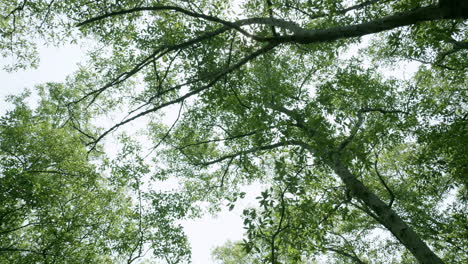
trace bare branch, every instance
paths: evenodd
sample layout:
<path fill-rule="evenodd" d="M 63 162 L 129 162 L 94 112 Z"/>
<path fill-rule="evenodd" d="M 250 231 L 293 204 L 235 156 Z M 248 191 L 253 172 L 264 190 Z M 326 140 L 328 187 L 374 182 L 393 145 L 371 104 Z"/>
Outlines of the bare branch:
<path fill-rule="evenodd" d="M 144 158 L 146 159 L 149 155 L 161 145 L 169 135 L 170 133 L 177 123 L 181 115 L 182 109 L 183 109 L 184 101 L 182 101 L 179 109 L 178 114 L 176 119 L 171 126 L 167 131 L 165 134 L 160 140 L 151 150 Z"/>

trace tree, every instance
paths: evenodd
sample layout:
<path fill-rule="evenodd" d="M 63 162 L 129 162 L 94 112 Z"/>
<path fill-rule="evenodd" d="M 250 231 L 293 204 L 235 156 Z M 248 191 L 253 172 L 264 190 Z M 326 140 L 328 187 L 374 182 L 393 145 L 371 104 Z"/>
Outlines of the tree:
<path fill-rule="evenodd" d="M 61 125 L 61 116 L 53 97 L 63 88 L 61 85 L 49 84 L 42 88 L 42 99 L 38 108 L 34 110 L 30 109 L 25 102 L 27 94 L 10 98 L 15 108 L 0 119 L 0 263 L 131 263 L 145 256 L 145 252 L 152 251 L 155 257 L 163 258 L 169 256 L 182 260 L 190 257 L 186 239 L 175 219 L 184 219 L 187 210 L 183 195 L 142 190 L 143 177 L 148 173 L 147 168 L 134 152 L 139 150 L 137 146 L 128 141 L 124 150 L 112 161 L 96 153 L 88 154 L 83 142 L 83 136 L 74 125 Z M 86 124 L 85 117 L 81 117 L 81 125 Z M 147 203 L 153 203 L 150 209 Z"/>
<path fill-rule="evenodd" d="M 270 185 L 259 198 L 259 208 L 244 210 L 247 238 L 244 242 L 247 251 L 256 250 L 272 263 L 279 263 L 278 254 L 295 260 L 331 253 L 340 261 L 369 262 L 384 262 L 389 250 L 397 253 L 394 261 L 411 262 L 413 257 L 421 263 L 459 262 L 467 245 L 462 239 L 466 207 L 467 144 L 459 144 L 466 141 L 466 84 L 468 3 L 460 0 L 422 1 L 266 1 L 252 0 L 241 3 L 225 1 L 110 1 L 94 2 L 70 0 L 66 1 L 12 1 L 5 4 L 1 47 L 10 49 L 18 59 L 13 69 L 35 61 L 29 55 L 28 36 L 33 33 L 48 40 L 60 41 L 92 38 L 97 46 L 89 52 L 89 67 L 81 69 L 65 86 L 77 97 L 61 99 L 60 106 L 68 111 L 64 122 L 80 127 L 81 115 L 96 116 L 114 111 L 128 111 L 123 120 L 103 129 L 77 130 L 87 138 L 88 151 L 93 154 L 104 139 L 123 126 L 148 118 L 148 133 L 154 141 L 156 175 L 159 180 L 178 178 L 193 201 L 207 201 L 216 204 L 225 199 L 232 201 L 244 196 L 241 185 L 260 180 Z M 399 69 L 409 61 L 419 61 L 417 72 L 409 78 L 392 77 L 382 73 L 389 69 Z M 161 112 L 179 105 L 178 115 L 172 126 L 166 128 L 157 121 Z M 380 240 L 381 248 L 371 248 L 369 241 L 381 228 L 392 234 Z"/>
<path fill-rule="evenodd" d="M 262 262 L 256 262 L 256 260 L 245 252 L 241 243 L 235 243 L 231 241 L 227 241 L 223 246 L 217 247 L 212 251 L 212 258 L 220 263 L 227 264 L 232 264 L 239 263 L 237 264 L 258 263 Z"/>

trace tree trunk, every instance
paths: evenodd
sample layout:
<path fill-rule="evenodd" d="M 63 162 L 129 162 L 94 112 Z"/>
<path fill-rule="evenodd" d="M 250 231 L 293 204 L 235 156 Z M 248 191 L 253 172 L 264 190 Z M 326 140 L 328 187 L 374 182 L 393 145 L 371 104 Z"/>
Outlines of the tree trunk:
<path fill-rule="evenodd" d="M 443 262 L 426 244 L 403 220 L 400 216 L 377 196 L 372 192 L 354 175 L 350 171 L 342 162 L 339 154 L 337 153 L 332 156 L 332 161 L 330 164 L 337 175 L 342 179 L 346 186 L 351 192 L 353 196 L 364 202 L 378 217 L 381 224 L 385 226 L 414 256 L 420 263 L 427 264 L 438 264 Z"/>

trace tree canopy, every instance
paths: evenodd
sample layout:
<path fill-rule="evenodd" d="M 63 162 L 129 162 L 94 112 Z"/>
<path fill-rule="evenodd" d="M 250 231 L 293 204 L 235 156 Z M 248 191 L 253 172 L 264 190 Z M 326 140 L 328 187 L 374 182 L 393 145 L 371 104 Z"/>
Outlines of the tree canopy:
<path fill-rule="evenodd" d="M 243 209 L 245 239 L 216 249 L 214 255 L 222 263 L 312 263 L 323 260 L 334 263 L 459 263 L 468 262 L 467 219 L 468 130 L 467 126 L 468 2 L 463 0 L 318 1 L 266 0 L 225 1 L 219 0 L 113 0 L 93 1 L 71 0 L 1 1 L 0 45 L 2 55 L 11 59 L 5 68 L 12 71 L 38 65 L 35 46 L 38 41 L 56 45 L 88 41 L 87 62 L 63 83 L 50 83 L 37 86 L 40 102 L 36 109 L 27 105 L 26 95 L 10 98 L 16 107 L 0 119 L 0 261 L 25 263 L 115 263 L 150 262 L 184 263 L 190 261 L 190 250 L 179 220 L 199 216 L 207 208 L 214 210 L 227 205 L 230 210 L 247 194 L 242 190 L 247 184 L 260 183 L 266 188 L 257 196 L 258 207 Z M 121 149 L 118 155 L 106 153 L 105 141 L 117 136 Z M 128 136 L 120 132 L 135 124 L 143 125 L 141 136 Z M 173 122 L 168 125 L 161 116 L 172 112 Z M 168 182 L 178 186 L 170 190 L 160 187 Z"/>

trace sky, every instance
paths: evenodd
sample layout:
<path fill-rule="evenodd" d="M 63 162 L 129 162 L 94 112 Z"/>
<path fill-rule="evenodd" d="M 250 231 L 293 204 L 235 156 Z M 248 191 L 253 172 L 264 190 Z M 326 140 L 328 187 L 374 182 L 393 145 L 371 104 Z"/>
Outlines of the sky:
<path fill-rule="evenodd" d="M 38 68 L 9 73 L 0 69 L 0 115 L 3 115 L 12 106 L 5 102 L 6 96 L 13 94 L 18 95 L 26 89 L 33 90 L 34 86 L 40 84 L 48 82 L 60 82 L 65 81 L 66 76 L 71 74 L 78 69 L 78 63 L 84 61 L 84 53 L 83 49 L 76 45 L 69 45 L 60 48 L 54 47 L 39 47 L 40 62 Z M 229 240 L 233 241 L 242 239 L 243 229 L 243 225 L 241 217 L 243 209 L 247 206 L 252 206 L 252 202 L 259 191 L 259 186 L 251 186 L 246 189 L 248 196 L 237 204 L 233 211 L 224 210 L 216 216 L 208 215 L 200 219 L 187 221 L 182 222 L 192 247 L 192 264 L 207 264 L 214 263 L 211 257 L 211 252 L 214 247 L 222 245 Z"/>

